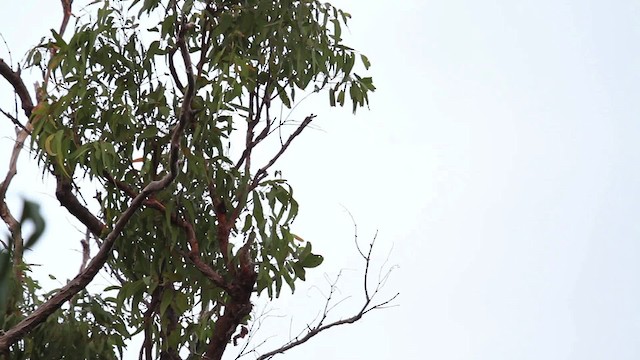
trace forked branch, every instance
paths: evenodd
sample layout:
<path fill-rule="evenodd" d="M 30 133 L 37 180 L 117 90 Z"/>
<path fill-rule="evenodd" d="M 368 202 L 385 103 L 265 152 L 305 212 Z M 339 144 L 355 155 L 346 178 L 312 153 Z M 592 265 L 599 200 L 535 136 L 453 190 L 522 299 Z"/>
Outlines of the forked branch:
<path fill-rule="evenodd" d="M 267 171 L 280 157 L 287 149 L 295 138 L 307 127 L 316 116 L 317 115 L 311 114 L 306 117 L 298 127 L 289 137 L 275 156 L 264 166 L 258 170 L 250 187 L 251 190 L 256 188 L 260 181 L 264 179 L 267 175 Z"/>
<path fill-rule="evenodd" d="M 272 359 L 275 355 L 284 353 L 288 350 L 304 343 L 324 331 L 337 326 L 354 323 L 361 319 L 366 314 L 371 311 L 388 307 L 399 296 L 399 292 L 383 301 L 375 303 L 374 300 L 377 294 L 381 289 L 388 278 L 394 267 L 389 268 L 384 275 L 379 278 L 375 289 L 371 294 L 367 286 L 369 279 L 372 250 L 375 244 L 376 237 L 370 242 L 370 250 L 366 253 L 360 252 L 356 232 L 355 237 L 356 245 L 365 262 L 364 275 L 364 299 L 363 304 L 359 311 L 352 316 L 331 322 L 326 323 L 329 313 L 338 303 L 332 302 L 340 275 L 340 273 L 334 281 L 330 283 L 330 291 L 325 303 L 325 305 L 319 320 L 313 325 L 309 326 L 301 334 L 282 346 L 276 349 L 263 354 L 257 357 L 258 360 Z"/>

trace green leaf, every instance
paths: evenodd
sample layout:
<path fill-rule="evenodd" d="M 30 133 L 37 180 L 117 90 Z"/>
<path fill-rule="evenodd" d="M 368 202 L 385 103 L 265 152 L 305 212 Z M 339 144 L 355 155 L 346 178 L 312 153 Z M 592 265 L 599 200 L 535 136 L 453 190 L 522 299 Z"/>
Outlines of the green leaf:
<path fill-rule="evenodd" d="M 43 217 L 40 209 L 40 205 L 32 201 L 24 199 L 23 202 L 23 209 L 22 214 L 20 218 L 20 224 L 24 224 L 30 221 L 33 225 L 33 232 L 29 235 L 25 237 L 25 241 L 26 240 L 24 244 L 25 248 L 31 248 L 40 238 L 44 232 L 46 225 L 45 221 Z"/>
<path fill-rule="evenodd" d="M 300 265 L 305 268 L 313 268 L 318 266 L 322 263 L 324 259 L 323 256 L 314 254 L 310 254 L 309 256 L 305 257 L 305 259 L 300 262 Z"/>
<path fill-rule="evenodd" d="M 253 191 L 253 214 L 259 227 L 264 228 L 264 224 L 265 222 L 261 201 L 259 195 L 257 191 Z"/>
<path fill-rule="evenodd" d="M 354 54 L 346 54 L 345 57 L 345 62 L 343 70 L 345 78 L 348 78 L 355 64 L 355 58 Z"/>
<path fill-rule="evenodd" d="M 285 89 L 279 86 L 277 86 L 278 91 L 278 95 L 283 104 L 288 108 L 291 108 L 291 102 L 287 93 Z"/>
<path fill-rule="evenodd" d="M 369 61 L 368 57 L 363 54 L 361 54 L 361 60 L 365 67 L 365 69 L 369 69 L 371 65 L 370 61 Z"/>
<path fill-rule="evenodd" d="M 166 310 L 173 300 L 174 296 L 174 291 L 168 288 L 165 288 L 163 292 L 159 308 L 161 317 L 165 315 Z"/>
<path fill-rule="evenodd" d="M 282 274 L 282 276 L 287 284 L 288 284 L 292 291 L 293 293 L 295 290 L 295 284 L 294 280 L 291 276 L 287 271 L 283 271 Z"/>
<path fill-rule="evenodd" d="M 245 218 L 245 222 L 243 226 L 242 231 L 243 233 L 247 233 L 247 231 L 251 228 L 252 224 L 252 217 L 249 215 L 248 214 Z"/>
<path fill-rule="evenodd" d="M 51 31 L 54 38 L 56 42 L 55 43 L 55 44 L 58 48 L 60 52 L 65 52 L 68 46 L 68 45 L 60 35 L 59 33 L 52 29 Z"/>
<path fill-rule="evenodd" d="M 304 267 L 301 266 L 300 263 L 293 263 L 292 266 L 296 277 L 297 277 L 304 281 L 306 280 L 306 272 L 304 268 Z"/>
<path fill-rule="evenodd" d="M 42 54 L 38 51 L 36 50 L 33 55 L 33 64 L 40 64 L 40 63 L 42 60 Z"/>
<path fill-rule="evenodd" d="M 337 19 L 333 19 L 331 20 L 334 25 L 334 32 L 333 36 L 335 41 L 338 42 L 341 40 L 341 28 L 340 23 Z"/>
<path fill-rule="evenodd" d="M 340 90 L 339 94 L 338 92 L 338 96 L 337 100 L 340 105 L 340 106 L 344 106 L 345 98 L 345 92 L 344 90 Z"/>
<path fill-rule="evenodd" d="M 310 242 L 306 242 L 308 243 L 304 246 L 302 251 L 299 256 L 299 259 L 302 260 L 306 259 L 311 253 L 312 249 L 312 245 Z"/>

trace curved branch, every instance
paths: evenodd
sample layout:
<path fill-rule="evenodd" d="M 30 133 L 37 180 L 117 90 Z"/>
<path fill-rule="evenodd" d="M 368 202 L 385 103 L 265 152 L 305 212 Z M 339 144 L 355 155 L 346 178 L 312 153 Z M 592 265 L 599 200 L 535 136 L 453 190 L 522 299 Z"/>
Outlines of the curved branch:
<path fill-rule="evenodd" d="M 1 57 L 0 60 L 0 75 L 6 79 L 12 86 L 14 90 L 20 99 L 22 104 L 22 108 L 26 116 L 29 118 L 34 107 L 32 99 L 20 75 L 20 71 L 13 71 L 9 65 L 5 63 Z"/>
<path fill-rule="evenodd" d="M 104 229 L 105 231 L 107 226 L 103 223 L 84 206 L 80 202 L 72 192 L 72 185 L 70 180 L 62 175 L 56 175 L 57 181 L 56 190 L 55 194 L 60 203 L 64 207 L 76 218 L 91 231 L 91 233 L 97 237 L 102 237 Z"/>
<path fill-rule="evenodd" d="M 169 66 L 170 72 L 174 81 L 175 81 L 176 85 L 180 92 L 184 94 L 184 87 L 178 75 L 174 64 L 173 57 L 177 49 L 174 49 L 169 52 L 168 56 Z"/>

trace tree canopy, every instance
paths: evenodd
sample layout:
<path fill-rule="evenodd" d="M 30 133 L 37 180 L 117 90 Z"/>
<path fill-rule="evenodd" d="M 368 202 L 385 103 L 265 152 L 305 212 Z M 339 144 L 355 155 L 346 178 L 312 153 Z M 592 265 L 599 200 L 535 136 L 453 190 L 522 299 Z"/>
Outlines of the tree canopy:
<path fill-rule="evenodd" d="M 306 0 L 172 0 L 92 1 L 77 17 L 70 0 L 63 0 L 63 23 L 29 52 L 23 65 L 13 65 L 0 58 L 0 74 L 17 95 L 22 113 L 1 112 L 16 124 L 17 137 L 8 172 L 0 187 L 0 214 L 11 232 L 0 257 L 2 274 L 0 353 L 13 359 L 121 358 L 131 335 L 144 334 L 140 359 L 220 359 L 229 344 L 245 339 L 256 297 L 277 298 L 285 285 L 293 291 L 309 269 L 320 265 L 324 257 L 315 253 L 310 242 L 297 235 L 292 224 L 299 211 L 291 186 L 273 166 L 317 116 L 310 113 L 295 119 L 284 116 L 279 109 L 293 109 L 303 97 L 324 93 L 330 106 L 349 106 L 353 112 L 368 104 L 368 95 L 375 90 L 371 77 L 355 73 L 370 67 L 367 57 L 343 43 L 342 32 L 351 15 L 325 2 Z M 83 246 L 84 263 L 78 275 L 61 288 L 42 294 L 24 258 L 24 250 L 41 236 L 46 222 L 35 203 L 25 202 L 22 218 L 15 218 L 5 200 L 22 146 L 30 145 L 45 175 L 56 179 L 55 197 L 87 230 Z M 317 324 L 299 338 L 261 356 L 268 359 L 333 326 L 356 321 L 367 312 L 389 303 L 372 301 L 379 287 L 369 289 L 365 274 L 364 307 L 351 318 Z M 86 288 L 100 270 L 107 271 L 117 284 L 95 294 Z M 21 69 L 36 70 L 42 77 L 32 92 L 26 87 Z M 21 228 L 32 221 L 36 232 L 24 239 Z M 372 247 L 368 251 L 357 248 L 368 270 Z M 91 243 L 99 248 L 91 257 Z M 73 32 L 64 31 L 73 22 Z"/>

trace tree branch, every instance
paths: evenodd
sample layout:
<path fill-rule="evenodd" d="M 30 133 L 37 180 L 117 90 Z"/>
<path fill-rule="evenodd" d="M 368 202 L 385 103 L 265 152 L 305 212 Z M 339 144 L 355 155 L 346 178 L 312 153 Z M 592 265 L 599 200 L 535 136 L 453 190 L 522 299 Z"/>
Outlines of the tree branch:
<path fill-rule="evenodd" d="M 21 231 L 21 225 L 17 219 L 13 216 L 6 202 L 6 196 L 8 188 L 13 178 L 17 173 L 17 161 L 26 139 L 31 132 L 32 128 L 31 123 L 27 123 L 27 127 L 22 130 L 18 131 L 17 136 L 11 155 L 9 163 L 9 168 L 4 180 L 0 185 L 0 216 L 7 225 L 13 240 L 13 266 L 15 270 L 17 279 L 22 279 L 22 267 L 21 267 L 24 248 L 24 240 Z"/>
<path fill-rule="evenodd" d="M 174 213 L 170 213 L 170 219 L 173 224 L 182 228 L 186 235 L 190 247 L 190 251 L 183 255 L 193 262 L 194 264 L 201 272 L 204 275 L 217 286 L 224 290 L 229 289 L 223 277 L 203 261 L 200 258 L 199 246 L 193 226 L 193 224 L 186 220 L 179 217 Z M 125 193 L 129 197 L 134 198 L 139 195 L 127 184 L 115 179 L 109 174 L 103 174 L 108 181 Z M 144 201 L 143 205 L 154 209 L 165 215 L 168 211 L 165 205 L 156 199 L 150 198 Z"/>
<path fill-rule="evenodd" d="M 371 257 L 371 251 L 362 257 L 365 261 L 364 278 L 365 285 L 364 294 L 364 304 L 357 313 L 350 317 L 325 324 L 324 322 L 327 318 L 328 314 L 335 305 L 331 305 L 332 297 L 336 289 L 336 285 L 340 275 L 340 273 L 336 279 L 331 285 L 330 292 L 325 303 L 325 306 L 320 319 L 315 326 L 309 327 L 305 334 L 300 337 L 298 336 L 284 345 L 274 350 L 268 352 L 257 357 L 257 360 L 264 360 L 273 358 L 276 354 L 281 354 L 292 348 L 301 345 L 322 332 L 336 326 L 355 323 L 359 320 L 367 313 L 373 310 L 384 308 L 398 297 L 399 292 L 386 300 L 372 306 L 372 301 L 386 278 L 378 281 L 378 285 L 373 294 L 369 294 L 367 286 Z M 375 236 L 370 245 L 371 250 L 375 243 Z M 394 269 L 392 268 L 387 272 L 387 276 Z M 357 232 L 356 234 L 356 245 L 357 243 Z"/>
<path fill-rule="evenodd" d="M 61 0 L 63 11 L 63 19 L 61 24 L 60 29 L 59 35 L 62 36 L 64 33 L 68 24 L 68 22 L 72 14 L 72 4 L 73 0 Z"/>
<path fill-rule="evenodd" d="M 72 181 L 63 175 L 56 174 L 57 183 L 56 188 L 56 197 L 64 208 L 90 230 L 89 231 L 97 237 L 103 237 L 103 232 L 107 227 L 84 206 L 72 192 Z"/>
<path fill-rule="evenodd" d="M 316 116 L 317 115 L 312 114 L 307 116 L 294 132 L 292 133 L 276 155 L 263 167 L 258 170 L 250 187 L 250 189 L 254 189 L 259 183 L 267 174 L 267 170 L 273 165 L 286 150 L 290 145 L 295 138 L 307 127 Z"/>
<path fill-rule="evenodd" d="M 270 84 L 268 81 L 263 92 L 265 93 L 261 100 L 259 96 L 260 84 L 256 84 L 256 90 L 250 94 L 250 100 L 249 108 L 250 110 L 247 128 L 245 149 L 235 166 L 238 170 L 245 160 L 246 160 L 245 170 L 248 174 L 250 170 L 250 158 L 253 148 L 266 138 L 270 131 L 272 123 L 270 116 L 269 117 L 270 99 L 269 95 Z M 266 114 L 266 122 L 265 126 L 258 136 L 254 140 L 255 129 L 260 120 L 263 109 Z M 253 105 L 255 101 L 255 111 L 254 113 Z M 257 101 L 253 99 L 259 99 Z"/>
<path fill-rule="evenodd" d="M 79 274 L 36 310 L 8 331 L 0 336 L 0 353 L 8 351 L 9 346 L 22 337 L 29 331 L 43 322 L 65 302 L 87 286 L 104 265 L 110 255 L 113 245 L 133 215 L 150 195 L 164 189 L 177 177 L 179 169 L 178 165 L 180 152 L 180 144 L 184 129 L 192 118 L 191 104 L 195 93 L 193 77 L 189 68 L 190 77 L 187 90 L 181 107 L 182 111 L 178 123 L 173 129 L 170 146 L 169 163 L 169 171 L 161 180 L 152 181 L 134 198 L 129 206 L 122 214 L 106 237 L 96 256 L 90 261 L 84 271 Z M 182 43 L 183 51 L 183 58 L 188 55 L 184 39 L 180 38 L 177 43 Z M 183 28 L 179 35 L 184 36 Z"/>
<path fill-rule="evenodd" d="M 34 107 L 33 102 L 29 93 L 20 75 L 20 71 L 13 71 L 9 65 L 5 63 L 1 57 L 0 59 L 0 75 L 6 79 L 12 86 L 14 90 L 20 99 L 22 104 L 22 108 L 26 116 L 29 118 Z"/>
<path fill-rule="evenodd" d="M 170 73 L 171 73 L 172 77 L 181 93 L 185 94 L 184 93 L 184 87 L 177 73 L 173 59 L 173 55 L 174 56 L 177 49 L 173 49 L 173 50 L 169 52 L 168 56 Z"/>

